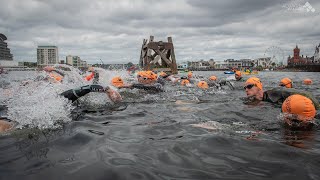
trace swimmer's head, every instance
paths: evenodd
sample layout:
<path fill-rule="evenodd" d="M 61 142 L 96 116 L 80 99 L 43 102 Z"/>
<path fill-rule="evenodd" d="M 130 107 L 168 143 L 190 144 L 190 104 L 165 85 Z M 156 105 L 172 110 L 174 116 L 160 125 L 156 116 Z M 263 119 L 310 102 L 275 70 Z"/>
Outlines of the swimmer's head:
<path fill-rule="evenodd" d="M 313 120 L 316 114 L 316 110 L 314 105 L 312 101 L 308 98 L 304 96 L 297 94 L 289 96 L 283 103 L 282 106 L 282 112 L 285 113 L 285 122 L 290 125 L 295 121 L 302 122 L 302 123 L 309 122 Z"/>
<path fill-rule="evenodd" d="M 181 81 L 181 85 L 184 86 L 188 84 L 190 84 L 189 80 L 185 79 Z"/>
<path fill-rule="evenodd" d="M 214 81 L 218 80 L 217 79 L 217 77 L 215 76 L 210 76 L 209 80 Z"/>
<path fill-rule="evenodd" d="M 191 71 L 189 71 L 187 76 L 189 77 L 187 78 L 191 78 L 193 74 Z"/>
<path fill-rule="evenodd" d="M 312 84 L 312 80 L 310 79 L 304 79 L 303 83 L 306 85 L 311 85 Z"/>
<path fill-rule="evenodd" d="M 207 83 L 208 82 L 202 81 L 200 81 L 197 86 L 202 89 L 208 89 L 209 87 Z"/>
<path fill-rule="evenodd" d="M 241 71 L 236 71 L 235 74 L 235 79 L 237 80 L 241 79 L 242 76 Z"/>
<path fill-rule="evenodd" d="M 94 72 L 91 73 L 85 77 L 85 80 L 88 81 L 92 80 L 94 77 Z"/>
<path fill-rule="evenodd" d="M 121 77 L 119 76 L 115 76 L 117 77 L 112 78 L 111 82 L 113 86 L 117 87 L 121 87 L 125 84 L 124 83 Z"/>
<path fill-rule="evenodd" d="M 54 80 L 54 82 L 61 82 L 63 78 L 61 75 L 51 72 L 50 75 L 49 73 L 50 78 Z"/>
<path fill-rule="evenodd" d="M 248 97 L 256 97 L 256 99 L 261 99 L 263 95 L 263 86 L 259 78 L 253 77 L 252 77 L 248 79 L 245 84 L 244 88 Z"/>
<path fill-rule="evenodd" d="M 157 74 L 152 71 L 146 71 L 146 75 L 147 74 L 149 79 L 153 80 L 157 80 L 158 77 Z"/>
<path fill-rule="evenodd" d="M 282 78 L 279 84 L 279 86 L 282 86 L 288 88 L 292 88 L 292 83 L 291 79 L 287 78 L 283 78 L 283 80 Z"/>
<path fill-rule="evenodd" d="M 157 79 L 157 75 L 151 71 L 140 71 L 139 73 L 138 71 L 137 78 L 139 83 L 146 84 L 150 84 L 155 83 Z"/>

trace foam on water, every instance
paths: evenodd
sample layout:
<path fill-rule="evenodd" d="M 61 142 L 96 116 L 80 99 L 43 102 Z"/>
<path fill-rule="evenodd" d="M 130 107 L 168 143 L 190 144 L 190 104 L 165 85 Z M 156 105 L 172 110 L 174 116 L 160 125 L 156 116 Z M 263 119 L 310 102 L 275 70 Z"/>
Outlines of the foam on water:
<path fill-rule="evenodd" d="M 13 96 L 9 99 L 7 104 L 8 110 L 8 118 L 17 122 L 18 122 L 18 128 L 26 126 L 31 127 L 37 127 L 41 129 L 50 128 L 54 128 L 58 126 L 57 122 L 66 122 L 71 121 L 70 117 L 70 113 L 73 108 L 70 102 L 65 98 L 60 96 L 56 91 L 53 84 L 46 82 L 37 82 L 31 83 L 19 89 L 16 89 Z"/>
<path fill-rule="evenodd" d="M 120 76 L 121 78 L 125 80 L 129 79 L 129 76 L 127 72 L 123 70 L 124 71 L 116 71 L 106 70 L 101 68 L 97 68 L 96 66 L 95 70 L 99 73 L 99 84 L 106 86 L 110 85 L 111 83 L 112 78 L 116 76 Z"/>
<path fill-rule="evenodd" d="M 74 108 L 69 100 L 59 95 L 61 93 L 67 90 L 80 87 L 87 84 L 91 84 L 92 82 L 83 80 L 83 78 L 80 74 L 79 70 L 67 65 L 55 65 L 56 69 L 63 72 L 65 75 L 62 82 L 53 83 L 45 80 L 48 75 L 45 71 L 37 72 L 33 72 L 25 76 L 20 76 L 20 72 L 14 72 L 10 74 L 9 85 L 7 85 L 6 89 L 0 88 L 0 102 L 8 107 L 8 113 L 7 111 L 8 118 L 18 123 L 18 128 L 27 126 L 30 127 L 36 127 L 42 129 L 51 128 L 55 128 L 59 126 L 59 122 L 66 122 L 71 121 L 70 114 Z M 80 99 L 80 103 L 90 108 L 95 108 L 104 107 L 107 105 L 112 105 L 112 102 L 105 93 L 91 93 Z M 108 71 L 101 68 L 95 68 L 99 73 L 99 84 L 105 86 L 110 85 L 111 79 L 115 76 L 119 76 L 125 79 L 128 77 L 126 71 Z"/>

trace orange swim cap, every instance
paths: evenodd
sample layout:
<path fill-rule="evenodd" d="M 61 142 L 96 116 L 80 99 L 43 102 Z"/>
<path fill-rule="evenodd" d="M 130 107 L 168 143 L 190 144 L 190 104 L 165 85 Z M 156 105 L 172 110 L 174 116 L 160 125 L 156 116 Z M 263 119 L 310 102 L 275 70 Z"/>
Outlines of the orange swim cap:
<path fill-rule="evenodd" d="M 119 76 L 115 76 L 117 77 L 112 78 L 111 82 L 113 86 L 117 87 L 121 87 L 125 84 L 124 83 L 121 77 Z"/>
<path fill-rule="evenodd" d="M 241 77 L 242 76 L 241 71 L 236 71 L 235 74 L 236 75 Z"/>
<path fill-rule="evenodd" d="M 59 81 L 59 83 L 62 79 L 62 77 L 61 76 L 56 74 L 50 73 L 49 76 L 57 81 Z"/>
<path fill-rule="evenodd" d="M 197 86 L 202 89 L 208 89 L 209 87 L 207 83 L 208 82 L 202 81 L 200 81 Z"/>
<path fill-rule="evenodd" d="M 55 80 L 60 82 L 62 79 L 62 77 L 60 76 L 55 76 Z"/>
<path fill-rule="evenodd" d="M 145 78 L 146 77 L 149 79 L 156 80 L 157 78 L 157 74 L 153 73 L 155 72 L 149 71 L 145 71 L 145 76 L 146 74 Z"/>
<path fill-rule="evenodd" d="M 181 85 L 184 86 L 185 86 L 185 85 L 190 83 L 189 80 L 185 79 L 183 81 L 182 79 Z"/>
<path fill-rule="evenodd" d="M 304 96 L 297 94 L 289 96 L 283 103 L 282 106 L 282 112 L 291 114 L 298 115 L 297 121 L 298 120 L 303 121 L 307 121 L 311 120 L 315 117 L 316 111 L 315 107 L 312 101 L 308 98 Z"/>
<path fill-rule="evenodd" d="M 217 79 L 217 77 L 215 76 L 211 76 L 209 79 L 209 80 L 216 81 Z"/>
<path fill-rule="evenodd" d="M 86 76 L 85 79 L 85 80 L 90 81 L 92 78 L 93 80 L 94 75 L 93 71 L 92 73 Z"/>
<path fill-rule="evenodd" d="M 259 78 L 255 77 L 252 77 L 248 79 L 245 84 L 247 85 L 248 84 L 253 84 L 257 86 L 260 90 L 263 90 L 263 86 Z"/>
<path fill-rule="evenodd" d="M 312 80 L 310 79 L 306 79 L 302 82 L 306 85 L 311 85 L 312 84 Z"/>
<path fill-rule="evenodd" d="M 285 86 L 287 88 L 292 88 L 292 83 L 291 79 L 287 78 L 283 78 L 280 82 L 279 86 L 280 85 L 281 86 Z"/>

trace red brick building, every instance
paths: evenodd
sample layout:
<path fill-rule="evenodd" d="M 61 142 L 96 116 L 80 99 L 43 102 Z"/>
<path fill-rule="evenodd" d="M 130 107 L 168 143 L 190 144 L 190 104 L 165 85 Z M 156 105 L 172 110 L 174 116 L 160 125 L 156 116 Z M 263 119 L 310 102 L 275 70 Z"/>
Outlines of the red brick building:
<path fill-rule="evenodd" d="M 289 56 L 288 59 L 288 66 L 300 65 L 304 65 L 312 63 L 312 59 L 307 57 L 308 56 L 304 57 L 303 54 L 301 58 L 300 54 L 300 50 L 296 44 L 296 48 L 294 50 L 293 48 L 294 55 L 293 57 Z"/>

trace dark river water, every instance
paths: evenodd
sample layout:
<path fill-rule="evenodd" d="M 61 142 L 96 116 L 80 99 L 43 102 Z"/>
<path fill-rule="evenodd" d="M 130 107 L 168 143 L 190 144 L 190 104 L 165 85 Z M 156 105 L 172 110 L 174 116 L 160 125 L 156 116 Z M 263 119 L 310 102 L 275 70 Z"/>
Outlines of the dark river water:
<path fill-rule="evenodd" d="M 72 120 L 63 123 L 62 127 L 41 130 L 36 128 L 23 128 L 0 136 L 0 179 L 46 179 L 108 179 L 112 180 L 123 179 L 224 179 L 244 180 L 253 179 L 294 179 L 303 180 L 307 179 L 320 180 L 320 132 L 318 126 L 309 131 L 295 131 L 285 128 L 280 119 L 280 107 L 263 101 L 257 105 L 245 105 L 241 99 L 245 94 L 243 89 L 219 91 L 215 90 L 203 91 L 196 88 L 183 88 L 179 86 L 169 86 L 166 93 L 150 95 L 138 91 L 122 92 L 128 105 L 126 109 L 117 111 L 107 110 L 92 111 L 82 108 L 75 108 L 71 114 Z M 281 78 L 286 77 L 293 79 L 295 88 L 307 90 L 319 99 L 320 95 L 319 84 L 320 73 L 300 72 L 261 72 L 257 75 L 261 80 L 266 90 L 276 87 Z M 208 77 L 214 74 L 219 78 L 228 76 L 220 72 L 194 72 L 194 75 Z M 10 73 L 4 77 L 10 82 L 20 81 L 27 76 L 18 78 Z M 313 80 L 313 85 L 305 86 L 301 83 L 304 78 L 309 78 Z M 0 112 L 5 114 L 6 106 L 2 105 Z M 210 128 L 199 128 L 199 124 L 205 125 Z"/>

